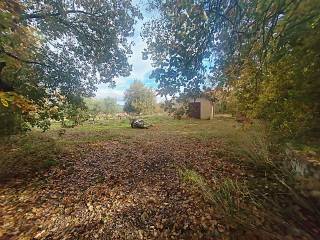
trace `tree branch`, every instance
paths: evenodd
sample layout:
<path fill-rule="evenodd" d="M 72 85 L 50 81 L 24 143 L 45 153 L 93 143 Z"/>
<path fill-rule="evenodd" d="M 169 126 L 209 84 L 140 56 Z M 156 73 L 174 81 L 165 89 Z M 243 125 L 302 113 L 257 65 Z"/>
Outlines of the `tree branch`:
<path fill-rule="evenodd" d="M 29 64 L 39 65 L 43 66 L 50 67 L 50 66 L 40 62 L 29 60 L 23 59 L 19 57 L 12 53 L 8 52 L 3 49 L 2 52 L 8 56 L 22 62 Z"/>
<path fill-rule="evenodd" d="M 36 13 L 26 14 L 23 16 L 27 19 L 42 19 L 48 17 L 55 17 L 60 16 L 64 14 L 78 14 L 76 13 L 92 16 L 98 16 L 94 13 L 88 12 L 80 10 L 75 10 L 75 9 L 73 10 L 69 10 L 61 12 L 51 13 Z"/>

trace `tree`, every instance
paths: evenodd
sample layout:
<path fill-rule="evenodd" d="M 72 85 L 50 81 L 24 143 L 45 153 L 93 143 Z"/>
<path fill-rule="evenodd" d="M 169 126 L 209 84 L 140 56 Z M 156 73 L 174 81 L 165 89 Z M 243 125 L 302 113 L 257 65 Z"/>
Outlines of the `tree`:
<path fill-rule="evenodd" d="M 62 113 L 61 112 L 62 118 L 62 122 L 61 120 L 62 126 L 63 127 L 68 128 L 72 128 L 81 124 L 89 119 L 89 115 L 87 110 L 83 104 L 83 106 L 71 105 L 71 104 L 65 106 Z"/>
<path fill-rule="evenodd" d="M 93 120 L 94 122 L 98 114 L 102 112 L 102 106 L 101 101 L 91 98 L 87 98 L 89 99 L 85 99 L 85 103 L 87 108 L 88 113 L 89 113 Z"/>
<path fill-rule="evenodd" d="M 143 113 L 145 114 L 154 112 L 156 103 L 155 95 L 153 91 L 150 89 L 144 86 L 144 85 L 141 81 L 135 80 L 134 81 L 130 86 L 129 89 L 126 90 L 124 99 L 125 99 L 124 111 L 131 113 L 135 113 L 139 114 Z"/>
<path fill-rule="evenodd" d="M 218 0 L 208 1 L 204 0 L 196 1 L 162 1 L 154 0 L 151 7 L 157 8 L 159 12 L 159 18 L 151 21 L 145 25 L 143 34 L 148 46 L 144 54 L 150 56 L 156 69 L 151 73 L 159 84 L 159 92 L 164 95 L 176 95 L 182 92 L 197 92 L 204 83 L 203 79 L 207 77 L 211 79 L 213 87 L 217 85 L 231 88 L 237 103 L 238 110 L 248 115 L 265 119 L 270 121 L 273 128 L 279 130 L 286 135 L 295 136 L 309 132 L 319 132 L 316 123 L 320 120 L 318 99 L 320 92 L 313 89 L 319 89 L 319 68 L 314 67 L 319 65 L 318 47 L 315 43 L 319 41 L 320 7 L 319 3 L 313 0 L 299 1 L 282 0 L 278 1 L 269 0 L 265 1 L 259 0 L 250 1 L 240 0 L 222 1 Z"/>
<path fill-rule="evenodd" d="M 102 111 L 107 114 L 115 114 L 117 111 L 118 113 L 119 107 L 117 103 L 116 99 L 109 97 L 105 98 L 101 100 L 102 107 Z"/>
<path fill-rule="evenodd" d="M 127 60 L 127 55 L 131 53 L 131 43 L 126 39 L 133 34 L 133 27 L 136 18 L 141 16 L 138 10 L 130 1 L 115 1 L 111 0 L 93 1 L 89 0 L 77 1 L 66 0 L 68 1 L 53 0 L 49 1 L 25 0 L 5 0 L 0 2 L 0 61 L 6 65 L 2 70 L 1 77 L 1 86 L 4 82 L 16 93 L 22 96 L 36 105 L 38 119 L 34 119 L 33 123 L 36 124 L 41 119 L 54 118 L 49 109 L 62 105 L 59 103 L 78 104 L 77 97 L 87 97 L 93 95 L 96 83 L 102 82 L 114 85 L 114 78 L 121 76 L 128 76 L 131 70 Z"/>
<path fill-rule="evenodd" d="M 41 126 L 46 129 L 46 122 L 41 120 L 43 114 L 34 103 L 33 99 L 35 95 L 41 98 L 45 93 L 44 89 L 40 88 L 35 88 L 36 81 L 35 80 L 36 75 L 32 68 L 33 62 L 25 60 L 31 58 L 34 54 L 33 49 L 28 47 L 37 42 L 34 33 L 34 28 L 30 26 L 25 26 L 18 21 L 22 5 L 16 1 L 1 1 L 0 4 L 0 124 L 0 135 L 14 134 L 29 129 L 27 122 L 33 125 Z M 24 61 L 19 61 L 18 54 Z"/>
<path fill-rule="evenodd" d="M 150 55 L 155 68 L 151 75 L 158 84 L 158 91 L 161 96 L 176 96 L 177 93 L 199 95 L 202 86 L 205 82 L 206 77 L 205 72 L 206 68 L 202 62 L 202 57 L 197 50 L 197 46 L 201 46 L 203 36 L 202 31 L 206 30 L 206 25 L 203 20 L 202 11 L 199 12 L 190 1 L 154 1 L 154 6 L 158 8 L 160 14 L 160 18 L 149 22 L 145 24 L 142 36 L 146 40 L 148 47 L 145 52 L 145 55 Z M 188 12 L 192 15 L 192 21 L 189 21 Z"/>

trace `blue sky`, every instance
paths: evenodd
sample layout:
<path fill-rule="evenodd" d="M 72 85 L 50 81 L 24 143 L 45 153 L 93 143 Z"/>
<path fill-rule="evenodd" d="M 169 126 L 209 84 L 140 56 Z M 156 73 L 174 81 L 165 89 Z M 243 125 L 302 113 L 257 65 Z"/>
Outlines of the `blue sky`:
<path fill-rule="evenodd" d="M 116 83 L 116 88 L 109 88 L 107 84 L 99 84 L 98 89 L 96 93 L 96 98 L 100 98 L 111 97 L 116 99 L 119 104 L 123 104 L 124 91 L 128 88 L 135 78 L 136 79 L 141 80 L 145 85 L 151 88 L 155 89 L 157 86 L 153 79 L 149 79 L 152 70 L 151 61 L 149 60 L 142 60 L 142 52 L 145 47 L 146 49 L 146 43 L 142 39 L 140 35 L 141 29 L 143 23 L 151 19 L 148 15 L 144 10 L 144 6 L 143 1 L 135 0 L 133 2 L 140 7 L 144 17 L 144 19 L 138 21 L 135 27 L 135 31 L 134 35 L 130 40 L 134 42 L 132 49 L 133 53 L 129 59 L 129 63 L 132 64 L 132 71 L 129 77 L 122 77 L 115 79 Z"/>

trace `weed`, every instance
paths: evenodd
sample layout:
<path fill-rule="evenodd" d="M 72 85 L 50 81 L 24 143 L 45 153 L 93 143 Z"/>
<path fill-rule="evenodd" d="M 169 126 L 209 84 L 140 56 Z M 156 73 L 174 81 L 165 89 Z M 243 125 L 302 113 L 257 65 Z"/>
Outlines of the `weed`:
<path fill-rule="evenodd" d="M 197 189 L 203 194 L 204 198 L 211 202 L 216 208 L 224 214 L 226 218 L 231 218 L 244 219 L 248 216 L 242 216 L 244 213 L 244 203 L 248 200 L 250 200 L 252 204 L 253 199 L 249 190 L 246 184 L 230 178 L 226 178 L 223 182 L 218 183 L 211 187 L 207 184 L 206 180 L 199 174 L 196 171 L 184 168 L 179 170 L 180 175 L 184 181 L 188 182 Z"/>

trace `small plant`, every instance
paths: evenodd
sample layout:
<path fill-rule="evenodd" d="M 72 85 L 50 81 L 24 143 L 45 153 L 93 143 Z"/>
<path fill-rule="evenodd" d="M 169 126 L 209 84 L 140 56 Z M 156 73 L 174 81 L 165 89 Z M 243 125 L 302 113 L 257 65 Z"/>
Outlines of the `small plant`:
<path fill-rule="evenodd" d="M 189 182 L 199 189 L 203 194 L 205 198 L 210 198 L 212 194 L 212 190 L 208 185 L 203 177 L 199 174 L 196 171 L 184 168 L 185 169 L 180 169 L 179 172 L 181 176 L 184 181 Z"/>
<path fill-rule="evenodd" d="M 227 178 L 222 182 L 218 183 L 214 186 L 210 187 L 204 178 L 194 170 L 186 169 L 179 170 L 183 180 L 189 182 L 201 192 L 205 198 L 217 207 L 217 209 L 222 209 L 223 213 L 228 217 L 232 217 L 241 211 L 242 205 L 247 198 L 252 200 L 250 192 L 248 188 L 245 184 L 233 179 Z"/>
<path fill-rule="evenodd" d="M 242 202 L 248 197 L 250 197 L 250 193 L 247 187 L 244 183 L 241 183 L 236 180 L 233 180 L 229 178 L 228 178 L 218 185 L 217 189 L 213 193 L 211 196 L 210 200 L 217 206 L 219 206 L 223 207 L 225 212 L 232 216 L 237 212 L 240 210 Z"/>
<path fill-rule="evenodd" d="M 176 108 L 173 113 L 174 120 L 175 119 L 181 120 L 184 115 L 186 115 L 186 110 L 184 106 L 179 106 L 181 107 Z"/>

